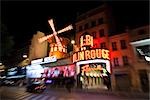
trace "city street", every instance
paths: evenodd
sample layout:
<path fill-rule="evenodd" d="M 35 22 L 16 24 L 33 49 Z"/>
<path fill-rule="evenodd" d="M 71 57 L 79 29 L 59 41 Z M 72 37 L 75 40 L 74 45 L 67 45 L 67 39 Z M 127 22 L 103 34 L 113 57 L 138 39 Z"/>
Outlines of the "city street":
<path fill-rule="evenodd" d="M 0 96 L 1 94 L 0 100 L 134 100 L 132 99 L 137 100 L 148 100 L 148 99 L 132 98 L 131 97 L 129 98 L 120 96 L 110 95 L 103 94 L 97 93 L 91 93 L 85 92 L 79 91 L 81 92 L 74 91 L 71 93 L 69 93 L 65 90 L 48 89 L 44 91 L 45 92 L 39 94 L 37 93 L 29 93 L 25 91 L 25 88 L 19 87 L 0 87 Z"/>

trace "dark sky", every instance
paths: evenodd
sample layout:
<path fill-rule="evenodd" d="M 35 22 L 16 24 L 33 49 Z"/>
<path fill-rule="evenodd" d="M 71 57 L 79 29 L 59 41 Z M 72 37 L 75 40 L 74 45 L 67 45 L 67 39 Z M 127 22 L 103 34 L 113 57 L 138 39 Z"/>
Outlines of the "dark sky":
<path fill-rule="evenodd" d="M 103 2 L 94 1 L 94 2 L 90 1 L 86 2 L 87 1 L 77 1 L 72 2 L 66 1 L 55 1 L 57 2 L 47 1 L 44 2 L 40 1 L 19 1 L 10 1 L 4 2 L 5 1 L 1 2 L 1 17 L 2 23 L 3 25 L 4 23 L 7 28 L 9 33 L 14 36 L 14 39 L 16 43 L 15 47 L 21 47 L 28 43 L 32 36 L 39 30 L 39 31 L 47 33 L 47 34 L 52 32 L 47 21 L 48 19 L 53 18 L 55 22 L 56 31 L 70 24 L 74 24 L 75 23 L 75 19 L 77 15 L 77 11 L 80 14 L 91 9 L 101 5 Z M 142 25 L 148 24 L 149 20 L 149 4 L 148 2 L 138 1 L 119 2 L 115 1 L 116 2 L 108 2 L 108 4 L 112 7 L 113 11 L 113 15 L 115 18 L 118 25 L 117 26 L 123 27 L 125 26 L 134 27 Z"/>

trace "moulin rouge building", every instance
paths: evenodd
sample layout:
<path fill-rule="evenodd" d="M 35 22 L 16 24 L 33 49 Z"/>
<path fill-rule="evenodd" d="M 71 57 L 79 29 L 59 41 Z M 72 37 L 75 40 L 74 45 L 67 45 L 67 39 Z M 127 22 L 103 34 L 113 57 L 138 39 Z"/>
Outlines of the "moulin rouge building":
<path fill-rule="evenodd" d="M 135 41 L 141 39 L 139 40 L 150 41 L 144 39 L 148 38 L 148 32 L 149 26 L 146 26 L 146 28 L 142 28 L 142 31 L 146 29 L 146 33 L 143 35 L 143 31 L 139 36 L 138 33 L 138 29 L 130 31 L 126 31 L 117 35 L 110 36 L 110 33 L 113 32 L 114 26 L 109 7 L 104 5 L 78 16 L 76 24 L 75 22 L 76 28 L 75 44 L 73 46 L 73 55 L 68 56 L 69 52 L 65 51 L 65 52 L 60 51 L 55 47 L 56 43 L 51 43 L 49 47 L 51 48 L 49 53 L 47 55 L 47 41 L 41 44 L 37 44 L 40 37 L 44 36 L 43 32 L 38 34 L 32 42 L 30 53 L 30 59 L 43 58 L 47 56 L 51 56 L 52 54 L 58 58 L 56 62 L 44 64 L 45 68 L 44 76 L 51 78 L 51 74 L 50 71 L 55 71 L 54 77 L 55 79 L 59 78 L 60 72 L 65 72 L 61 76 L 66 78 L 73 77 L 76 79 L 76 86 L 80 88 L 86 88 L 93 89 L 91 88 L 107 89 L 106 84 L 111 85 L 112 90 L 129 91 L 148 91 L 149 87 L 149 78 L 148 74 L 150 70 L 148 63 L 144 60 L 139 62 L 137 58 L 137 53 L 139 56 L 139 52 L 146 49 L 142 49 L 141 45 L 144 45 L 144 48 L 149 46 L 148 42 L 144 43 L 140 41 L 140 42 Z M 136 34 L 136 37 L 135 37 L 130 34 Z M 68 72 L 71 74 L 64 74 Z M 64 44 L 69 43 L 68 41 Z M 140 46 L 139 48 L 135 46 Z M 143 44 L 138 44 L 138 43 L 142 43 Z M 140 27 L 139 31 L 141 31 Z M 137 30 L 137 32 L 134 31 Z"/>
<path fill-rule="evenodd" d="M 88 85 L 88 88 L 99 88 L 104 89 L 105 87 L 105 79 L 107 79 L 111 81 L 111 86 L 112 90 L 127 91 L 134 91 L 147 92 L 149 87 L 149 78 L 148 74 L 150 71 L 149 64 L 147 60 L 146 59 L 150 56 L 148 52 L 148 48 L 150 45 L 149 43 L 144 41 L 150 41 L 148 36 L 149 32 L 148 33 L 149 26 L 147 26 L 135 29 L 129 30 L 125 30 L 125 32 L 116 35 L 112 35 L 109 33 L 113 32 L 114 26 L 113 20 L 111 16 L 111 10 L 107 5 L 103 5 L 99 7 L 89 11 L 79 16 L 78 17 L 76 23 L 76 34 L 75 38 L 76 44 L 74 45 L 74 49 L 73 62 L 76 63 L 76 67 L 77 77 L 78 83 L 77 84 L 84 88 L 84 84 Z M 140 56 L 140 58 L 143 58 L 143 61 L 139 61 L 137 56 Z M 147 47 L 147 49 L 141 49 L 142 47 L 145 48 Z M 132 35 L 137 34 L 134 36 Z M 135 48 L 138 47 L 139 45 L 139 48 Z M 148 53 L 143 53 L 146 52 Z"/>

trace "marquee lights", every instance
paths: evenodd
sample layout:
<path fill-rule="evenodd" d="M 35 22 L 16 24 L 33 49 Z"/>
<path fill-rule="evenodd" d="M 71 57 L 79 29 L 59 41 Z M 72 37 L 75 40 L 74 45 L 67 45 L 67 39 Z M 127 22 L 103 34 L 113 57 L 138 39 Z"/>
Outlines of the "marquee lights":
<path fill-rule="evenodd" d="M 86 65 L 82 67 L 82 73 L 87 72 L 99 70 L 103 70 L 103 69 L 100 65 L 96 67 L 91 67 L 88 65 Z"/>
<path fill-rule="evenodd" d="M 73 54 L 73 63 L 77 62 L 76 63 L 76 74 L 79 74 L 81 71 L 82 75 L 85 71 L 86 73 L 84 74 L 93 74 L 88 72 L 92 71 L 101 70 L 104 72 L 100 75 L 104 76 L 107 76 L 107 72 L 111 73 L 110 64 L 110 60 L 109 62 L 110 57 L 109 54 L 109 50 L 105 49 L 101 49 L 97 48 L 98 49 L 92 49 L 94 42 L 93 44 L 93 37 L 91 35 L 87 35 L 87 33 L 85 36 L 81 36 L 80 41 L 80 45 L 81 51 L 77 52 Z M 89 64 L 91 63 L 104 63 L 106 64 L 106 68 L 101 67 L 103 66 L 98 66 L 93 68 L 89 67 L 88 63 Z M 83 64 L 87 64 L 87 66 L 83 67 L 79 66 L 81 65 L 85 65 Z M 91 47 L 90 48 L 87 48 L 87 47 Z"/>
<path fill-rule="evenodd" d="M 77 67 L 76 65 L 76 73 L 79 74 L 80 72 L 80 65 L 92 63 L 105 63 L 106 65 L 106 69 L 110 74 L 111 72 L 110 65 L 110 61 L 109 60 L 99 59 L 93 59 L 95 60 L 91 60 L 81 61 L 76 63 Z"/>
<path fill-rule="evenodd" d="M 87 50 L 78 52 L 73 55 L 73 63 L 76 62 L 83 60 L 95 59 L 96 58 L 110 59 L 109 56 L 109 51 L 104 49 L 94 49 L 92 50 Z"/>
<path fill-rule="evenodd" d="M 89 75 L 88 76 L 89 72 L 91 75 L 92 73 L 97 74 L 92 71 L 102 71 L 101 76 L 107 76 L 107 70 L 100 65 L 98 65 L 95 67 L 91 67 L 88 65 L 86 65 L 82 67 L 81 70 L 82 75 L 84 75 L 84 72 L 88 77 Z M 95 76 L 97 76 L 96 74 Z M 93 76 L 93 75 L 92 74 L 92 76 Z"/>

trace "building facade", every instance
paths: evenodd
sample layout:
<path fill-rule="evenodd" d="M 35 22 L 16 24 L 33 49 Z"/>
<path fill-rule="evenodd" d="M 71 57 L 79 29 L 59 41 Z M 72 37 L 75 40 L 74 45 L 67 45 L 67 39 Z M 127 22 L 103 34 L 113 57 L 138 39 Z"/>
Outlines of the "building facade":
<path fill-rule="evenodd" d="M 111 28 L 112 23 L 110 21 L 111 17 L 110 15 L 108 6 L 104 5 L 102 6 L 97 8 L 90 11 L 79 16 L 78 16 L 76 24 L 76 34 L 75 38 L 76 44 L 74 45 L 74 49 L 73 60 L 75 64 L 76 62 L 77 86 L 83 89 L 86 88 L 92 89 L 90 88 L 110 89 L 110 72 L 111 74 L 110 65 L 110 53 L 108 49 L 109 47 L 108 39 L 109 34 L 112 30 L 112 26 Z"/>
<path fill-rule="evenodd" d="M 150 74 L 150 59 L 149 61 L 150 57 L 150 35 L 149 31 L 150 27 L 148 24 L 147 26 L 139 27 L 134 29 L 130 31 L 130 39 L 131 37 L 130 43 L 132 46 L 134 57 L 133 55 L 134 59 L 133 65 L 134 67 L 135 72 L 131 74 L 134 74 L 133 77 L 135 80 L 134 79 L 134 84 L 135 88 L 133 88 L 139 91 L 148 92 L 149 92 L 150 77 L 149 72 Z"/>
<path fill-rule="evenodd" d="M 83 50 L 91 50 L 94 48 L 106 49 L 109 51 L 110 71 L 111 77 L 110 75 L 111 82 L 111 86 L 112 90 L 127 91 L 139 91 L 144 92 L 148 91 L 148 87 L 149 81 L 148 75 L 150 67 L 148 67 L 149 63 L 144 60 L 144 62 L 139 62 L 135 50 L 137 47 L 141 48 L 143 48 L 138 46 L 143 46 L 148 49 L 145 49 L 147 50 L 142 52 L 146 52 L 145 56 L 150 57 L 149 54 L 149 45 L 150 43 L 148 38 L 149 30 L 149 26 L 143 27 L 141 27 L 137 29 L 127 30 L 124 32 L 119 34 L 113 35 L 111 35 L 111 33 L 114 28 L 114 27 L 111 21 L 113 20 L 109 12 L 110 11 L 105 4 L 102 6 L 97 8 L 89 11 L 88 12 L 83 14 L 77 18 L 76 27 L 76 34 L 75 39 L 76 43 L 74 46 L 74 55 L 76 52 L 80 52 Z M 83 44 L 89 43 L 90 39 L 87 43 L 86 41 L 88 40 L 85 39 L 88 34 L 93 37 L 93 42 L 90 48 L 84 47 Z M 139 40 L 144 40 L 142 45 L 141 44 L 137 44 Z M 104 86 L 105 84 L 106 85 L 104 80 L 102 82 Z M 81 38 L 83 38 L 83 42 L 81 42 Z M 144 27 L 145 31 L 142 30 Z M 76 65 L 77 69 L 78 71 L 78 67 Z M 88 83 L 92 83 L 90 82 L 88 81 Z M 102 84 L 97 84 L 101 85 L 102 87 Z M 136 32 L 139 31 L 140 33 Z M 80 69 L 82 69 L 81 66 Z M 94 82 L 94 81 L 95 80 L 91 81 Z M 100 77 L 103 79 L 101 76 Z M 82 80 L 84 79 L 79 79 Z"/>
<path fill-rule="evenodd" d="M 111 36 L 109 38 L 109 49 L 111 53 L 110 56 L 111 54 L 111 60 L 112 76 L 111 74 L 112 81 L 111 79 L 112 83 L 112 89 L 115 90 L 120 90 L 129 91 L 131 90 L 132 82 L 132 78 L 131 73 L 134 72 L 132 64 L 133 64 L 133 57 L 132 48 L 130 44 L 130 38 L 128 33 L 122 33 L 117 35 Z"/>

